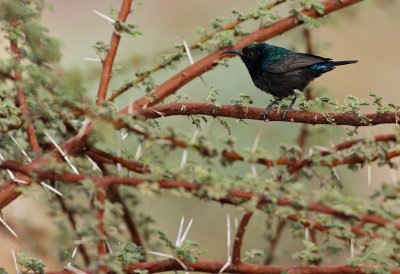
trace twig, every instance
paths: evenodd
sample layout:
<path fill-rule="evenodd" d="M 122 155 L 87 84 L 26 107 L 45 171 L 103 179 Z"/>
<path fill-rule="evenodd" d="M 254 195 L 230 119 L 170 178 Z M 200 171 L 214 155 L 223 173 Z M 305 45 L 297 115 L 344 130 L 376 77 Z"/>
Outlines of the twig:
<path fill-rule="evenodd" d="M 318 274 L 322 273 L 327 274 L 335 274 L 339 273 L 346 274 L 353 274 L 364 273 L 369 270 L 372 270 L 372 267 L 364 266 L 335 265 L 327 266 L 268 266 L 243 263 L 232 265 L 225 270 L 225 273 L 254 274 L 280 274 L 284 272 L 294 274 Z M 127 268 L 128 273 L 134 273 L 135 270 L 147 270 L 151 273 L 157 273 L 178 270 L 182 270 L 182 266 L 177 262 L 173 260 L 160 260 L 156 261 L 130 264 Z M 225 263 L 225 261 L 213 261 L 199 260 L 194 263 L 187 263 L 187 266 L 194 271 L 198 272 L 217 273 Z M 389 269 L 391 274 L 400 274 L 400 269 L 398 268 Z M 55 272 L 50 274 L 56 274 Z"/>
<path fill-rule="evenodd" d="M 268 121 L 275 121 L 290 122 L 317 125 L 318 124 L 343 125 L 358 127 L 371 126 L 381 124 L 397 124 L 399 112 L 373 113 L 363 115 L 365 119 L 361 119 L 350 113 L 327 112 L 323 113 L 297 110 L 289 110 L 284 120 L 280 111 L 276 109 L 271 109 L 268 114 Z M 263 121 L 263 108 L 259 108 L 249 107 L 245 112 L 240 106 L 230 105 L 222 105 L 215 108 L 215 105 L 203 102 L 197 102 L 193 103 L 190 102 L 186 103 L 174 103 L 164 104 L 143 109 L 137 111 L 135 115 L 142 118 L 150 119 L 161 118 L 155 111 L 163 113 L 163 117 L 173 116 L 202 115 L 214 117 L 228 117 L 238 119 L 259 120 Z"/>
<path fill-rule="evenodd" d="M 17 93 L 17 97 L 18 103 L 22 113 L 22 116 L 26 124 L 27 132 L 27 137 L 32 150 L 40 155 L 42 152 L 33 126 L 29 109 L 27 104 L 27 100 L 23 89 L 21 84 L 22 78 L 22 72 L 17 68 L 21 61 L 21 54 L 16 40 L 10 39 L 10 49 L 13 54 L 14 61 L 16 66 L 13 70 L 14 74 L 14 82 L 16 89 Z M 11 25 L 15 28 L 17 27 L 17 23 L 12 21 Z"/>
<path fill-rule="evenodd" d="M 105 59 L 103 63 L 103 68 L 99 87 L 97 95 L 97 105 L 101 105 L 105 99 L 107 95 L 107 91 L 111 77 L 111 73 L 113 65 L 119 44 L 121 37 L 118 32 L 121 28 L 120 24 L 114 24 L 117 31 L 113 32 L 108 51 Z M 119 22 L 125 22 L 128 16 L 131 11 L 131 6 L 132 0 L 124 0 L 120 9 L 118 17 Z"/>
<path fill-rule="evenodd" d="M 286 220 L 279 220 L 275 235 L 271 238 L 269 242 L 270 244 L 269 251 L 267 256 L 265 259 L 264 264 L 267 265 L 271 264 L 271 263 L 273 260 L 275 255 L 275 251 L 278 245 L 278 242 L 281 237 L 282 234 L 286 225 Z"/>
<path fill-rule="evenodd" d="M 233 265 L 237 264 L 241 262 L 241 249 L 244 235 L 249 221 L 253 214 L 253 212 L 246 212 L 243 216 L 241 220 L 236 234 L 234 243 L 233 248 L 232 259 Z"/>

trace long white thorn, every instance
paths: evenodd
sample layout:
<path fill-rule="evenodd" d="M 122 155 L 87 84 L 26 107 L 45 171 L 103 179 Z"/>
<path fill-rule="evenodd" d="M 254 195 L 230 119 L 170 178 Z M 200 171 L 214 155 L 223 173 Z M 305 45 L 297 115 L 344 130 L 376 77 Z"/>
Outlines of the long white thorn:
<path fill-rule="evenodd" d="M 2 217 L 0 217 L 0 221 L 3 225 L 12 235 L 18 239 L 19 239 L 18 235 L 16 233 L 5 221 Z"/>
<path fill-rule="evenodd" d="M 56 142 L 47 132 L 46 129 L 44 132 L 45 134 L 53 144 L 59 152 L 64 159 L 75 173 L 79 175 L 79 173 L 77 169 L 72 163 L 65 152 L 62 149 Z"/>
<path fill-rule="evenodd" d="M 87 61 L 97 63 L 102 63 L 102 60 L 98 58 L 83 57 L 81 59 L 85 61 Z"/>
<path fill-rule="evenodd" d="M 178 245 L 182 234 L 184 221 L 185 219 L 183 215 L 181 218 L 180 225 L 178 231 L 178 233 L 175 245 Z"/>
<path fill-rule="evenodd" d="M 92 12 L 93 12 L 102 18 L 112 23 L 113 24 L 117 23 L 116 22 L 115 20 L 104 14 L 95 10 L 92 10 Z"/>
<path fill-rule="evenodd" d="M 16 274 L 20 274 L 20 271 L 18 265 L 17 259 L 15 254 L 14 249 L 11 249 L 12 256 L 14 264 L 15 270 L 16 270 Z"/>
<path fill-rule="evenodd" d="M 193 219 L 190 219 L 190 220 L 185 231 L 182 236 L 179 242 L 178 246 L 181 246 L 185 240 L 192 225 L 193 221 Z"/>
<path fill-rule="evenodd" d="M 40 182 L 41 185 L 46 189 L 48 189 L 58 195 L 62 197 L 63 197 L 63 194 L 55 188 L 43 182 Z"/>
<path fill-rule="evenodd" d="M 76 255 L 78 250 L 78 246 L 75 246 L 75 247 L 71 255 L 71 257 L 67 265 L 67 267 L 73 266 L 72 265 L 72 264 Z"/>

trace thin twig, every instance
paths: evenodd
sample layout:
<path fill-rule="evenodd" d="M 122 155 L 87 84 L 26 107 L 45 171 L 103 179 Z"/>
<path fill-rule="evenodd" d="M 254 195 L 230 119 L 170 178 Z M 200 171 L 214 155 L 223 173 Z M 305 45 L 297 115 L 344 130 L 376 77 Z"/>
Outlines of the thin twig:
<path fill-rule="evenodd" d="M 253 212 L 246 212 L 243 216 L 240 222 L 235 238 L 233 247 L 232 260 L 233 264 L 237 264 L 241 262 L 241 249 L 243 241 L 244 234 L 245 234 L 248 223 L 253 214 Z"/>
<path fill-rule="evenodd" d="M 117 32 L 122 29 L 120 24 L 114 24 L 116 31 L 113 32 L 108 51 L 105 59 L 103 63 L 103 68 L 99 87 L 97 95 L 97 105 L 101 105 L 105 99 L 107 95 L 107 91 L 111 77 L 111 73 L 112 71 L 113 65 L 117 51 L 121 37 L 121 35 Z M 125 22 L 128 16 L 131 11 L 131 6 L 132 0 L 124 0 L 120 9 L 118 17 L 118 22 Z"/>

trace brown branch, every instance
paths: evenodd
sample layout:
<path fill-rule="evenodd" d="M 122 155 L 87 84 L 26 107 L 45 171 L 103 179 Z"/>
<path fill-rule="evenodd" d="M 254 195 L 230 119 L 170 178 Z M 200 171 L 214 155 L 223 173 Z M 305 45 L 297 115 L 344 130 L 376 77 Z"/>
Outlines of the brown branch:
<path fill-rule="evenodd" d="M 372 270 L 372 267 L 366 266 L 332 265 L 334 266 L 272 266 L 259 265 L 244 263 L 232 265 L 225 270 L 224 273 L 257 274 L 280 274 L 284 272 L 294 274 L 339 274 L 337 273 L 346 274 L 359 274 L 368 272 L 368 270 Z M 135 263 L 130 265 L 125 269 L 129 273 L 134 273 L 135 270 L 147 270 L 151 273 L 155 273 L 178 270 L 183 270 L 181 265 L 176 260 L 160 260 L 151 262 Z M 224 261 L 213 261 L 199 260 L 194 263 L 185 263 L 190 269 L 196 272 L 214 273 L 218 273 L 226 262 Z M 398 268 L 388 270 L 393 274 L 400 274 L 400 269 Z"/>
<path fill-rule="evenodd" d="M 57 199 L 60 205 L 62 212 L 66 215 L 69 222 L 74 231 L 78 230 L 77 229 L 77 223 L 74 214 L 67 206 L 63 198 L 58 195 L 56 195 L 56 199 Z M 88 266 L 89 266 L 90 262 L 90 258 L 88 254 L 84 245 L 82 244 L 80 244 L 78 249 L 83 259 L 85 265 Z"/>
<path fill-rule="evenodd" d="M 119 203 L 121 205 L 123 212 L 123 217 L 129 233 L 131 237 L 132 242 L 139 246 L 145 251 L 145 247 L 141 236 L 140 235 L 139 231 L 132 217 L 129 209 L 122 197 L 117 186 L 113 185 L 112 184 L 109 188 L 109 196 L 111 201 Z M 144 258 L 145 262 L 146 258 Z"/>
<path fill-rule="evenodd" d="M 257 120 L 263 120 L 263 108 L 255 108 L 251 107 L 245 110 L 239 106 L 231 105 L 222 105 L 217 107 L 212 104 L 204 102 L 199 102 L 193 103 L 189 102 L 187 103 L 169 103 L 142 109 L 137 111 L 135 115 L 149 119 L 172 116 L 201 115 L 215 117 L 226 117 L 238 119 Z M 284 120 L 280 111 L 275 109 L 269 111 L 268 116 L 268 121 L 275 121 L 290 122 L 317 125 L 318 124 L 339 125 L 343 125 L 359 127 L 383 124 L 397 124 L 400 116 L 400 112 L 372 113 L 364 115 L 368 122 L 365 121 L 350 113 L 338 113 L 334 112 L 326 113 L 312 112 L 297 110 L 289 110 Z"/>
<path fill-rule="evenodd" d="M 246 212 L 243 216 L 238 227 L 234 242 L 232 256 L 232 263 L 235 264 L 240 264 L 241 260 L 241 249 L 244 235 L 249 221 L 253 214 L 253 212 Z"/>
<path fill-rule="evenodd" d="M 105 203 L 105 194 L 103 189 L 99 189 L 96 194 L 97 206 L 97 214 L 96 214 L 98 222 L 97 228 L 99 233 L 100 238 L 97 247 L 98 256 L 100 257 L 106 254 L 107 250 L 106 242 L 106 230 L 104 222 L 104 217 L 105 209 L 104 211 Z M 99 269 L 100 272 L 104 272 L 104 266 L 100 264 Z"/>
<path fill-rule="evenodd" d="M 131 11 L 131 6 L 132 0 L 124 0 L 120 9 L 117 23 L 114 24 L 115 29 L 112 36 L 106 58 L 103 63 L 103 68 L 99 87 L 97 97 L 97 105 L 101 105 L 105 99 L 107 95 L 107 91 L 111 77 L 113 65 L 119 44 L 121 38 L 121 34 L 117 32 L 122 31 L 122 27 L 120 22 L 125 22 L 128 16 Z"/>
<path fill-rule="evenodd" d="M 17 93 L 18 104 L 21 110 L 22 116 L 26 124 L 27 132 L 27 136 L 31 149 L 35 152 L 40 155 L 42 151 L 39 144 L 30 116 L 30 112 L 27 104 L 27 100 L 21 83 L 22 79 L 22 72 L 18 68 L 21 62 L 21 55 L 20 50 L 16 41 L 10 38 L 10 49 L 13 55 L 14 62 L 16 67 L 13 69 L 14 75 L 13 77 Z M 18 23 L 14 22 L 10 24 L 16 29 Z"/>
<path fill-rule="evenodd" d="M 283 232 L 286 225 L 286 220 L 279 220 L 275 235 L 270 240 L 270 246 L 268 254 L 264 261 L 264 265 L 269 265 L 273 260 L 275 255 L 275 251 L 278 245 L 279 240 Z"/>
<path fill-rule="evenodd" d="M 11 161 L 5 161 L 0 163 L 0 169 L 7 169 L 27 175 L 35 174 L 37 180 L 57 180 L 65 182 L 80 183 L 83 179 L 88 179 L 94 182 L 97 187 L 106 187 L 112 185 L 124 185 L 136 187 L 149 182 L 156 184 L 161 188 L 168 189 L 177 189 L 181 188 L 193 193 L 202 193 L 206 196 L 206 193 L 201 192 L 203 185 L 196 183 L 187 182 L 179 180 L 165 180 L 151 181 L 144 179 L 120 177 L 106 176 L 101 177 L 95 176 L 80 175 L 66 172 L 61 174 L 56 173 L 52 171 L 45 171 L 30 167 L 29 165 L 25 165 Z M 254 199 L 258 200 L 260 206 L 266 204 L 272 203 L 279 206 L 284 206 L 291 207 L 298 210 L 305 210 L 333 216 L 343 220 L 354 221 L 359 221 L 365 223 L 371 223 L 380 226 L 385 226 L 392 223 L 398 229 L 400 229 L 400 222 L 393 223 L 392 221 L 376 215 L 365 213 L 358 215 L 352 215 L 325 205 L 318 203 L 310 203 L 304 206 L 287 198 L 277 198 L 273 200 L 264 195 L 258 194 L 237 189 L 229 189 L 225 198 L 214 200 L 224 203 L 228 203 L 236 205 L 244 201 L 248 201 Z M 24 181 L 33 182 L 28 177 Z M 239 199 L 238 203 L 235 199 Z M 199 197 L 204 197 L 199 194 Z"/>
<path fill-rule="evenodd" d="M 117 163 L 131 171 L 138 173 L 149 173 L 150 171 L 151 170 L 147 167 L 141 164 L 134 161 L 124 159 L 124 158 L 112 155 L 103 151 L 99 149 L 91 149 L 86 152 L 85 153 L 96 162 L 100 162 L 106 164 L 113 164 Z"/>
<path fill-rule="evenodd" d="M 223 50 L 221 49 L 206 56 L 178 73 L 162 84 L 157 87 L 154 94 L 156 98 L 149 102 L 147 95 L 140 98 L 133 103 L 134 109 L 138 109 L 144 106 L 152 106 L 158 103 L 168 96 L 172 94 L 180 88 L 195 78 L 210 70 L 216 66 L 216 62 L 224 58 L 228 58 L 233 57 L 228 55 L 220 55 Z M 297 19 L 296 15 L 291 15 L 273 24 L 257 30 L 239 39 L 233 48 L 241 48 L 253 42 L 261 42 L 290 30 L 303 23 Z M 362 0 L 324 0 L 324 14 L 320 14 L 312 9 L 302 11 L 302 14 L 315 18 L 328 14 L 332 12 L 362 1 Z M 128 106 L 123 111 L 128 112 Z"/>

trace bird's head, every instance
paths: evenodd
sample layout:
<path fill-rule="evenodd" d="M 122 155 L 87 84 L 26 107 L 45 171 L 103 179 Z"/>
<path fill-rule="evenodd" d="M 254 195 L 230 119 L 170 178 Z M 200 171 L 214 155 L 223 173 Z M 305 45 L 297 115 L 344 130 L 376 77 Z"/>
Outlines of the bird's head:
<path fill-rule="evenodd" d="M 248 69 L 250 69 L 254 68 L 263 63 L 263 59 L 265 51 L 264 48 L 266 44 L 264 43 L 259 43 L 255 42 L 241 49 L 237 50 L 228 50 L 220 54 L 226 54 L 231 53 L 239 55 L 242 60 L 245 64 Z"/>

